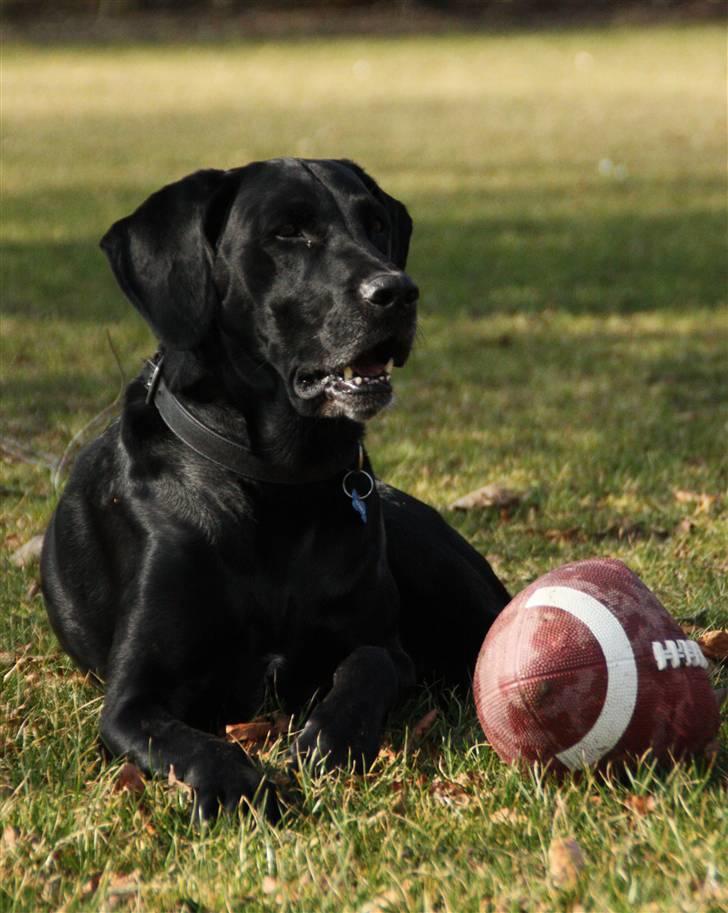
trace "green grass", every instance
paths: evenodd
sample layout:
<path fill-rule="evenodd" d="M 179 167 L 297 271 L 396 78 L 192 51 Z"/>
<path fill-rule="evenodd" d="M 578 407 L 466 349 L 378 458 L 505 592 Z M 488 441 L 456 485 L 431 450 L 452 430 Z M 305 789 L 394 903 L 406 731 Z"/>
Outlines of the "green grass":
<path fill-rule="evenodd" d="M 399 404 L 370 428 L 369 448 L 380 475 L 438 506 L 493 563 L 513 591 L 564 561 L 603 553 L 626 560 L 679 619 L 703 627 L 725 627 L 728 619 L 728 310 L 726 306 L 724 47 L 720 28 L 654 28 L 517 35 L 113 48 L 4 47 L 3 304 L 3 432 L 37 452 L 60 455 L 73 434 L 115 397 L 120 379 L 105 337 L 108 330 L 129 376 L 154 346 L 148 332 L 117 291 L 96 243 L 105 228 L 158 186 L 200 166 L 229 166 L 280 154 L 353 157 L 409 205 L 416 224 L 409 269 L 424 291 L 417 352 L 398 379 Z M 714 769 L 685 766 L 666 776 L 643 765 L 630 781 L 564 783 L 520 775 L 502 765 L 481 738 L 471 707 L 453 701 L 422 743 L 413 742 L 410 726 L 431 704 L 427 694 L 392 720 L 391 747 L 365 779 L 338 774 L 304 783 L 299 809 L 278 829 L 228 818 L 201 834 L 190 829 L 188 799 L 165 783 L 150 781 L 142 798 L 113 790 L 118 767 L 102 760 L 95 739 L 101 699 L 59 651 L 31 586 L 37 570 L 14 569 L 7 555 L 46 523 L 57 497 L 44 468 L 7 458 L 1 465 L 3 580 L 0 613 L 0 833 L 0 906 L 0 910 L 381 911 L 717 911 L 727 904 L 728 816 L 726 741 Z M 459 495 L 493 480 L 528 493 L 512 513 L 453 514 L 446 506 Z M 553 836 L 575 836 L 587 863 L 573 890 L 559 890 L 549 879 L 548 848 Z M 717 496 L 706 510 L 675 496 L 676 489 Z M 653 796 L 655 805 L 642 816 L 630 803 L 634 795 Z M 279 770 L 286 739 L 266 754 L 265 763 Z"/>

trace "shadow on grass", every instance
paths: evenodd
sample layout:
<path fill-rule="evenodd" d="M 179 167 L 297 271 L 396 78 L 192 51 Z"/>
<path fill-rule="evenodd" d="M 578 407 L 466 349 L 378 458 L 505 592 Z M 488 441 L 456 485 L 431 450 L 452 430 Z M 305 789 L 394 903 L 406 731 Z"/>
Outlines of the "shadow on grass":
<path fill-rule="evenodd" d="M 415 226 L 409 269 L 423 290 L 424 309 L 484 315 L 493 311 L 509 313 L 550 309 L 576 314 L 627 313 L 649 310 L 683 311 L 696 306 L 711 308 L 725 303 L 728 272 L 723 251 L 726 217 L 720 209 L 688 208 L 655 213 L 601 211 L 596 204 L 580 206 L 574 215 L 547 213 L 564 197 L 560 190 L 510 190 L 501 196 L 483 189 L 467 196 L 457 193 L 414 204 Z M 55 317 L 94 324 L 121 319 L 130 309 L 117 289 L 97 243 L 107 226 L 91 208 L 85 216 L 97 233 L 62 242 L 44 238 L 5 242 L 0 249 L 4 270 L 4 314 L 28 318 Z M 49 211 L 63 211 L 75 205 L 75 191 L 50 193 Z M 125 194 L 119 217 L 141 201 L 144 195 Z M 458 213 L 466 202 L 471 211 L 475 204 L 484 213 L 476 218 Z M 16 197 L 11 208 L 21 213 L 26 201 Z M 418 216 L 418 210 L 438 214 Z"/>

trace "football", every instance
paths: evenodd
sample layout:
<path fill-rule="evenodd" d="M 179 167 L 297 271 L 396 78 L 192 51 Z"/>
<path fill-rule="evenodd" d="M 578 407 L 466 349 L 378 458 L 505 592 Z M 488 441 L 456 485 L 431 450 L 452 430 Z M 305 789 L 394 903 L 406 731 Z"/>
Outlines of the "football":
<path fill-rule="evenodd" d="M 719 730 L 719 703 L 708 676 L 707 663 L 698 644 L 690 640 L 645 584 L 621 561 L 610 559 L 591 559 L 564 565 L 542 576 L 516 596 L 500 614 L 488 632 L 477 661 L 473 685 L 478 716 L 488 741 L 504 762 L 548 763 L 551 770 L 561 772 L 626 760 L 649 753 L 661 762 L 703 753 Z"/>

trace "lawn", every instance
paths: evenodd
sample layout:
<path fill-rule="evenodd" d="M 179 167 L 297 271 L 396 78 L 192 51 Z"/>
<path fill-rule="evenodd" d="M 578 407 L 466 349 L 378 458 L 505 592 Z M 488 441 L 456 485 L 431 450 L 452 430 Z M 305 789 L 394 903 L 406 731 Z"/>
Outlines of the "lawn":
<path fill-rule="evenodd" d="M 582 557 L 607 554 L 628 562 L 679 620 L 702 629 L 728 626 L 728 314 L 726 280 L 724 36 L 719 27 L 695 26 L 391 39 L 88 47 L 4 47 L 2 435 L 26 456 L 4 457 L 1 466 L 3 580 L 0 607 L 0 910 L 300 911 L 306 913 L 413 911 L 718 911 L 728 905 L 728 739 L 713 766 L 687 765 L 665 775 L 644 764 L 627 779 L 567 781 L 521 775 L 503 765 L 485 743 L 470 704 L 450 700 L 426 735 L 412 729 L 434 700 L 426 693 L 393 718 L 387 746 L 366 778 L 340 774 L 304 781 L 299 805 L 279 828 L 228 817 L 201 833 L 190 826 L 189 798 L 176 786 L 152 780 L 142 790 L 118 789 L 120 764 L 103 760 L 96 737 L 101 697 L 60 651 L 47 625 L 33 567 L 18 570 L 9 559 L 15 548 L 43 529 L 58 497 L 48 467 L 90 419 L 113 401 L 121 383 L 109 336 L 129 377 L 155 344 L 117 289 L 96 243 L 106 227 L 162 184 L 201 166 L 231 166 L 282 154 L 355 158 L 409 207 L 416 224 L 409 269 L 423 291 L 419 345 L 399 379 L 397 405 L 370 427 L 369 449 L 379 475 L 437 506 L 491 561 L 513 593 L 553 566 Z M 521 502 L 509 511 L 452 512 L 447 506 L 460 495 L 491 481 L 521 491 Z M 585 862 L 578 879 L 558 885 L 548 847 L 561 837 L 578 841 Z M 280 771 L 287 738 L 261 747 L 261 762 Z"/>

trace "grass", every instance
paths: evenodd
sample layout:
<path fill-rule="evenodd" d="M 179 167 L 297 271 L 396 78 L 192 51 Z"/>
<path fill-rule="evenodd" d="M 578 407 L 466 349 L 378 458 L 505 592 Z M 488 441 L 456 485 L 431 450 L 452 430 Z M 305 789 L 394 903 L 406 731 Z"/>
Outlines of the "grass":
<path fill-rule="evenodd" d="M 380 475 L 436 505 L 490 558 L 513 592 L 558 563 L 602 553 L 624 559 L 682 622 L 724 628 L 728 619 L 727 499 L 728 362 L 723 161 L 725 142 L 723 35 L 709 26 L 417 38 L 110 47 L 4 47 L 3 430 L 37 454 L 60 455 L 75 432 L 115 397 L 120 379 L 105 336 L 109 331 L 128 376 L 154 347 L 150 335 L 116 289 L 96 244 L 106 227 L 161 184 L 203 165 L 229 166 L 280 154 L 354 157 L 409 206 L 417 225 L 409 269 L 424 291 L 420 345 L 398 382 L 399 404 L 370 428 L 369 447 Z M 389 745 L 367 778 L 338 774 L 302 783 L 301 809 L 278 829 L 227 818 L 201 834 L 190 828 L 187 796 L 161 782 L 149 782 L 142 796 L 114 789 L 120 765 L 102 760 L 95 737 L 101 698 L 59 652 L 33 585 L 36 569 L 15 569 L 7 555 L 45 524 L 56 500 L 47 468 L 8 458 L 1 465 L 3 576 L 0 618 L 0 910 L 332 911 L 716 911 L 725 907 L 728 840 L 726 741 L 713 769 L 689 764 L 664 775 L 643 764 L 628 780 L 565 782 L 518 774 L 502 765 L 483 741 L 470 706 L 453 700 L 421 743 L 413 739 L 412 724 L 432 703 L 426 694 L 392 720 Z M 527 493 L 510 514 L 453 514 L 446 505 L 472 488 L 494 480 Z M 575 837 L 586 859 L 581 878 L 566 890 L 549 879 L 548 849 L 553 837 Z M 278 770 L 286 739 L 265 750 L 263 762 Z"/>

